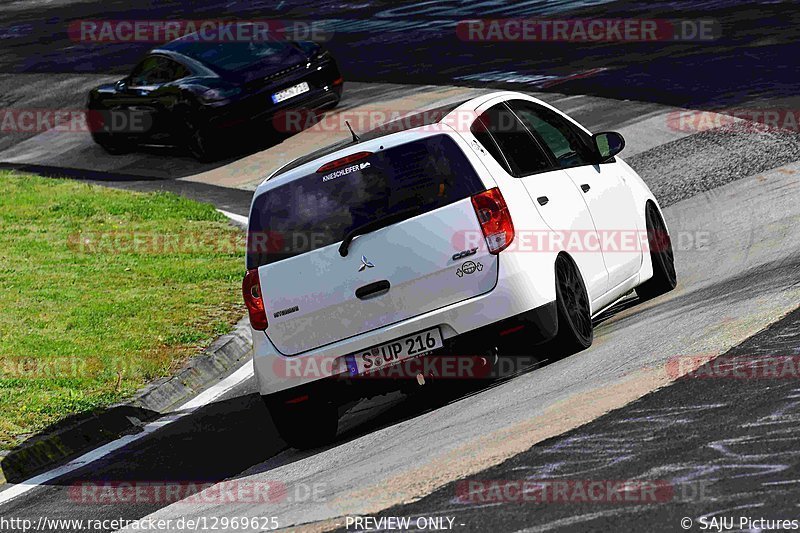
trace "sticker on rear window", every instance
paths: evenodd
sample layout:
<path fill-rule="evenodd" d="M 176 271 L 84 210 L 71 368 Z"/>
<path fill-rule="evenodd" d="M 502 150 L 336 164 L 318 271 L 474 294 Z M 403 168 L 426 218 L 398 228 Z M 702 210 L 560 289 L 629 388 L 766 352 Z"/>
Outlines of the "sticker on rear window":
<path fill-rule="evenodd" d="M 322 181 L 325 182 L 335 179 L 344 175 L 364 169 L 370 167 L 370 162 L 365 162 L 363 163 L 357 164 L 335 171 L 322 177 Z"/>

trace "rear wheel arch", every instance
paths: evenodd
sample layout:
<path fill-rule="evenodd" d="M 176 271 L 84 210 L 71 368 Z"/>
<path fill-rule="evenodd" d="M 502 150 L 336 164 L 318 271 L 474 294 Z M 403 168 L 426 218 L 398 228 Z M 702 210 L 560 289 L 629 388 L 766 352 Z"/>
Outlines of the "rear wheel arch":
<path fill-rule="evenodd" d="M 645 204 L 643 214 L 646 218 L 647 210 L 650 208 L 654 209 L 657 214 L 661 217 L 662 222 L 664 222 L 664 217 L 662 211 L 656 202 L 652 198 L 648 198 Z M 666 223 L 663 224 L 666 226 Z"/>
<path fill-rule="evenodd" d="M 562 250 L 555 254 L 552 267 L 554 275 L 554 283 L 558 283 L 558 260 L 563 257 L 569 261 L 580 276 L 583 283 L 584 289 L 589 296 L 590 308 L 591 306 L 591 296 L 589 295 L 588 288 L 586 285 L 584 273 L 578 264 L 568 251 Z M 594 313 L 594 310 L 590 311 Z"/>
<path fill-rule="evenodd" d="M 571 254 L 563 250 L 556 254 L 553 266 L 555 284 L 558 283 L 558 273 L 557 269 L 558 261 L 560 257 L 567 259 L 578 274 L 581 280 L 585 292 L 589 300 L 590 314 L 593 313 L 591 296 L 586 285 L 585 276 L 579 265 L 571 255 Z"/>

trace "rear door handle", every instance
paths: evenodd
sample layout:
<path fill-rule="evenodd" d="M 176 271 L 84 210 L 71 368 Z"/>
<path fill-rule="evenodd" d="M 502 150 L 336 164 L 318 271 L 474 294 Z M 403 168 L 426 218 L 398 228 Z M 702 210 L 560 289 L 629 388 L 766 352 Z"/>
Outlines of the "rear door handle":
<path fill-rule="evenodd" d="M 582 183 L 581 188 L 585 194 L 587 192 L 590 190 L 590 186 L 587 184 L 583 184 Z"/>
<path fill-rule="evenodd" d="M 543 206 L 547 204 L 549 201 L 548 197 L 546 196 L 541 196 L 537 198 L 537 202 L 541 205 Z"/>
<path fill-rule="evenodd" d="M 380 280 L 382 281 L 375 282 L 356 289 L 355 293 L 356 297 L 363 300 L 380 296 L 387 293 L 390 288 L 390 284 L 388 280 Z"/>

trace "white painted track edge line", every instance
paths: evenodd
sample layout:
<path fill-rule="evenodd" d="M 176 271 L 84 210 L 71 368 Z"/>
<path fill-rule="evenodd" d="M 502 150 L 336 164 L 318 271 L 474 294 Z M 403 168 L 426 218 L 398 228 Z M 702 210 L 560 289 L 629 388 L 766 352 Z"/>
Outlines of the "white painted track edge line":
<path fill-rule="evenodd" d="M 227 211 L 221 209 L 217 209 L 217 211 L 225 216 L 230 219 L 238 225 L 244 226 L 246 228 L 248 223 L 248 219 L 246 216 L 240 215 Z"/>

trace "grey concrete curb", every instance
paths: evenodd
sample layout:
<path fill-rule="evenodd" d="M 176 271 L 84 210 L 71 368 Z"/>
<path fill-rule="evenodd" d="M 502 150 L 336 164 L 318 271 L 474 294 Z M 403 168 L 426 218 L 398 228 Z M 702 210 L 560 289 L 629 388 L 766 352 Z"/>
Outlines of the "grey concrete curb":
<path fill-rule="evenodd" d="M 232 332 L 216 339 L 201 355 L 191 358 L 177 374 L 154 382 L 145 387 L 128 405 L 162 414 L 175 408 L 204 389 L 227 376 L 230 372 L 252 358 L 252 341 L 248 318 L 244 317 L 237 323 Z"/>

